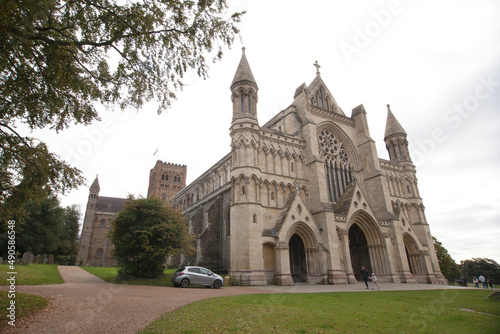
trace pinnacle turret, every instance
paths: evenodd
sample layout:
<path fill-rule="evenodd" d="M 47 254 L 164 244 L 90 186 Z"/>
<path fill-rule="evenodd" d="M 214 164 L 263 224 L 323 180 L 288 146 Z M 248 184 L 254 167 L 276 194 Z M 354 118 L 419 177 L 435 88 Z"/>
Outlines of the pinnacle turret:
<path fill-rule="evenodd" d="M 387 105 L 388 111 L 387 118 L 384 141 L 386 142 L 386 147 L 389 153 L 390 160 L 394 162 L 411 162 L 411 160 L 408 147 L 407 134 L 392 112 L 389 104 Z"/>
<path fill-rule="evenodd" d="M 390 108 L 390 104 L 387 105 L 388 111 L 386 125 L 384 140 L 393 135 L 402 135 L 406 138 L 407 134 L 392 112 Z"/>
<path fill-rule="evenodd" d="M 96 177 L 91 186 L 90 185 L 90 190 L 92 190 L 99 191 L 100 189 L 98 178 L 98 176 L 96 176 Z"/>
<path fill-rule="evenodd" d="M 231 85 L 231 89 L 233 89 L 235 85 L 240 84 L 247 84 L 253 86 L 258 90 L 258 87 L 245 54 L 245 46 L 242 49 L 242 56 L 236 72 Z"/>
<path fill-rule="evenodd" d="M 231 99 L 233 103 L 233 122 L 242 120 L 249 121 L 254 124 L 258 124 L 257 117 L 258 87 L 245 54 L 245 49 L 243 46 L 242 51 L 242 56 L 230 87 L 232 93 L 231 95 Z"/>

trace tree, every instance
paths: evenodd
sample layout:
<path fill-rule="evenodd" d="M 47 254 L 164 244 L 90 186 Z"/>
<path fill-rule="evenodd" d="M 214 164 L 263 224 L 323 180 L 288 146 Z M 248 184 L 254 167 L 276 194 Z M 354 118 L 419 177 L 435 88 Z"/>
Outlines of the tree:
<path fill-rule="evenodd" d="M 58 199 L 54 197 L 47 197 L 39 203 L 35 201 L 30 201 L 24 204 L 22 208 L 26 219 L 26 223 L 16 228 L 16 250 L 22 254 L 27 251 L 31 251 L 34 254 L 76 255 L 79 226 L 80 212 L 76 206 L 61 208 Z M 5 252 L 7 248 L 5 234 L 1 240 L 1 249 Z"/>
<path fill-rule="evenodd" d="M 159 104 L 158 113 L 168 108 L 175 97 L 175 90 L 183 88 L 183 74 L 190 69 L 196 70 L 199 76 L 206 78 L 208 71 L 206 55 L 217 50 L 214 60 L 222 58 L 222 47 L 232 45 L 242 13 L 226 14 L 227 5 L 225 0 L 174 1 L 154 0 L 120 1 L 115 0 L 3 0 L 0 15 L 0 146 L 2 150 L 0 157 L 0 206 L 5 206 L 3 212 L 9 213 L 23 203 L 19 200 L 37 200 L 47 195 L 36 197 L 41 190 L 65 191 L 83 184 L 82 173 L 50 153 L 42 142 L 22 136 L 15 126 L 24 123 L 30 129 L 50 127 L 58 132 L 73 123 L 89 124 L 99 118 L 94 102 L 110 106 L 118 105 L 122 108 L 140 108 L 145 102 L 155 99 Z"/>
<path fill-rule="evenodd" d="M 60 255 L 76 255 L 78 246 L 77 242 L 79 237 L 79 230 L 80 224 L 79 222 L 81 214 L 79 209 L 77 205 L 73 205 L 67 207 L 63 209 L 63 217 L 62 224 L 61 233 L 58 244 L 55 254 Z"/>
<path fill-rule="evenodd" d="M 482 274 L 485 278 L 490 277 L 495 280 L 496 284 L 500 283 L 500 265 L 495 261 L 491 259 L 485 258 L 472 258 L 474 259 L 461 261 L 460 269 L 464 277 L 471 281 L 474 276 L 478 277 Z"/>
<path fill-rule="evenodd" d="M 160 277 L 163 273 L 163 266 L 168 255 L 180 250 L 184 247 L 187 234 L 187 229 L 181 213 L 171 207 L 168 203 L 156 198 L 139 199 L 129 198 L 124 208 L 115 219 L 111 231 L 111 239 L 115 247 L 113 255 L 117 260 L 120 268 L 119 275 L 123 277 L 131 276 L 147 278 Z"/>
<path fill-rule="evenodd" d="M 434 246 L 436 251 L 437 259 L 438 257 L 438 262 L 440 266 L 441 272 L 446 278 L 450 282 L 455 282 L 460 276 L 460 270 L 458 265 L 455 261 L 449 254 L 446 248 L 443 247 L 442 243 L 438 241 L 434 236 L 433 238 Z"/>

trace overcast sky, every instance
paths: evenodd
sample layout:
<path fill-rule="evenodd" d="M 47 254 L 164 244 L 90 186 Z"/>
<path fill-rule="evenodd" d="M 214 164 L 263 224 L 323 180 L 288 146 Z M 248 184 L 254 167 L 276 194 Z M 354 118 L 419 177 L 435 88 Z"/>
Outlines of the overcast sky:
<path fill-rule="evenodd" d="M 186 86 L 168 113 L 157 115 L 155 105 L 151 104 L 138 111 L 101 111 L 102 120 L 88 127 L 74 126 L 58 134 L 40 130 L 33 134 L 49 144 L 50 149 L 83 171 L 88 184 L 60 198 L 63 205 L 81 204 L 83 215 L 90 185 L 98 173 L 102 196 L 125 197 L 129 194 L 146 196 L 150 168 L 159 160 L 188 165 L 188 183 L 195 179 L 230 151 L 229 129 L 232 113 L 229 88 L 241 56 L 241 47 L 245 45 L 247 57 L 259 87 L 258 117 L 261 125 L 292 103 L 295 89 L 303 83 L 309 84 L 315 77 L 314 61 L 319 61 L 322 78 L 347 116 L 361 103 L 366 108 L 372 138 L 376 141 L 379 158 L 389 159 L 383 140 L 388 103 L 407 134 L 431 231 L 457 262 L 474 257 L 487 257 L 500 261 L 500 101 L 500 1 L 488 1 L 301 1 L 227 0 L 232 10 L 247 11 L 241 26 L 241 36 L 230 50 L 226 50 L 222 61 L 211 64 L 209 80 L 201 80 L 193 72 L 185 76 Z M 152 156 L 158 147 L 158 156 Z"/>

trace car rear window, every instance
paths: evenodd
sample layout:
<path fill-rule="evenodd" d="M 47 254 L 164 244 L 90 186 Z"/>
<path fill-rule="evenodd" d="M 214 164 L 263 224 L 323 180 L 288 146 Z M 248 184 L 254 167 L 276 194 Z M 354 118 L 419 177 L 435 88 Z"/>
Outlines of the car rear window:
<path fill-rule="evenodd" d="M 175 273 L 180 272 L 185 270 L 185 267 L 180 267 L 182 268 L 179 268 L 175 271 L 177 272 Z"/>

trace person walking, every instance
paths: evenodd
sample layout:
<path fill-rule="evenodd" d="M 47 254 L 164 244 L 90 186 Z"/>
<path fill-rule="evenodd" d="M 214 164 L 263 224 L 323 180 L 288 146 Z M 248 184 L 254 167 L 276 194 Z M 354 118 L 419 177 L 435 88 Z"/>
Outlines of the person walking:
<path fill-rule="evenodd" d="M 475 286 L 475 288 L 479 288 L 479 280 L 474 276 L 473 278 L 473 282 Z"/>
<path fill-rule="evenodd" d="M 363 265 L 361 268 L 361 273 L 366 286 L 366 289 L 369 289 L 368 282 L 369 273 L 365 267 Z"/>
<path fill-rule="evenodd" d="M 377 278 L 374 273 L 372 273 L 370 279 L 371 277 L 372 285 L 372 291 L 374 288 L 374 286 L 377 286 L 378 290 L 380 290 L 380 288 L 377 283 Z"/>
<path fill-rule="evenodd" d="M 478 278 L 481 283 L 482 283 L 483 287 L 483 288 L 487 288 L 486 281 L 485 277 L 482 275 L 480 275 L 479 278 Z"/>
<path fill-rule="evenodd" d="M 494 289 L 494 279 L 489 276 L 488 275 L 487 282 L 487 286 L 489 285 L 491 289 Z"/>

